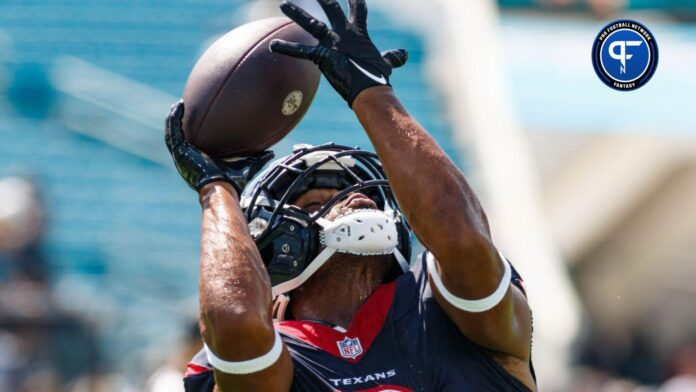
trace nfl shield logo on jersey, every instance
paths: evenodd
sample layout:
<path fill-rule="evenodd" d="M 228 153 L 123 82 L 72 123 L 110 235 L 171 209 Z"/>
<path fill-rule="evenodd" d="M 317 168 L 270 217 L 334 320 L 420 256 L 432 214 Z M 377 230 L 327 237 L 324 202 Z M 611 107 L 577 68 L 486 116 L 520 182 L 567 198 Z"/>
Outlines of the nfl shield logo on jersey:
<path fill-rule="evenodd" d="M 337 342 L 340 354 L 346 358 L 354 359 L 363 353 L 362 347 L 358 338 L 349 338 L 347 337 L 343 340 Z"/>

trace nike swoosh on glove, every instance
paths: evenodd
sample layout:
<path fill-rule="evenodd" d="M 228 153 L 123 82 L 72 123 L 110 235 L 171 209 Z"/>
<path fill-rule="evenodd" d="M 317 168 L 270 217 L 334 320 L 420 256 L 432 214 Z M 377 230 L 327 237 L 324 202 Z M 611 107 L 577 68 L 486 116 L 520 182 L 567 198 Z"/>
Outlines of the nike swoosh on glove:
<path fill-rule="evenodd" d="M 284 1 L 279 5 L 284 14 L 294 21 L 320 42 L 315 46 L 309 46 L 277 39 L 272 40 L 269 45 L 272 51 L 299 58 L 311 60 L 318 65 L 321 71 L 333 87 L 347 102 L 350 107 L 358 94 L 364 89 L 375 86 L 389 85 L 389 79 L 392 69 L 404 65 L 409 57 L 405 49 L 390 50 L 380 53 L 370 38 L 367 31 L 367 8 L 364 0 L 349 0 L 351 17 L 347 18 L 337 0 L 317 0 L 330 20 L 332 30 L 323 23 L 292 2 Z"/>
<path fill-rule="evenodd" d="M 240 196 L 248 181 L 275 155 L 269 149 L 249 156 L 229 158 L 212 158 L 186 141 L 182 125 L 182 121 L 184 113 L 184 103 L 181 99 L 172 106 L 165 123 L 165 143 L 181 176 L 192 189 L 199 191 L 204 185 L 216 181 L 224 181 L 230 183 Z"/>

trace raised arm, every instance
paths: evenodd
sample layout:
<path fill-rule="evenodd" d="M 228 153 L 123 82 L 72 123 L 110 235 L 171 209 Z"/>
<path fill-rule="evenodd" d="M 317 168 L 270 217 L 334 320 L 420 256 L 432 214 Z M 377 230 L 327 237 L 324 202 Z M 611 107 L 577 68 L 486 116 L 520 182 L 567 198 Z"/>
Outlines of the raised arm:
<path fill-rule="evenodd" d="M 272 322 L 270 281 L 255 244 L 249 233 L 241 210 L 236 192 L 230 184 L 223 182 L 214 182 L 203 187 L 200 192 L 200 200 L 203 211 L 199 286 L 200 302 L 200 324 L 202 335 L 210 352 L 226 362 L 236 362 L 253 360 L 273 351 L 279 337 L 275 332 Z M 284 344 L 279 358 L 270 358 L 276 362 L 261 370 L 248 373 L 238 364 L 240 374 L 231 374 L 220 368 L 215 369 L 216 383 L 220 391 L 288 391 L 292 381 L 292 362 Z"/>
<path fill-rule="evenodd" d="M 187 183 L 199 193 L 202 210 L 202 230 L 199 286 L 200 306 L 200 326 L 209 360 L 215 369 L 215 378 L 218 391 L 289 391 L 292 380 L 292 364 L 288 351 L 273 328 L 271 310 L 271 291 L 269 278 L 254 241 L 250 235 L 238 199 L 238 193 L 245 182 L 273 156 L 269 154 L 259 155 L 236 161 L 233 166 L 212 159 L 186 142 L 181 129 L 181 119 L 183 115 L 183 103 L 179 102 L 173 108 L 167 121 L 166 141 L 178 170 Z"/>
<path fill-rule="evenodd" d="M 393 190 L 416 235 L 435 257 L 435 264 L 445 288 L 457 298 L 475 300 L 489 296 L 501 285 L 505 270 L 504 263 L 492 242 L 486 216 L 477 198 L 461 172 L 432 138 L 406 111 L 389 87 L 377 87 L 364 90 L 352 104 L 356 114 L 369 136 L 382 162 Z M 524 360 L 529 359 L 531 336 L 531 315 L 522 292 L 510 285 L 503 298 L 490 310 L 479 312 L 466 311 L 454 306 L 435 290 L 437 300 L 462 332 L 477 343 L 492 350 L 508 354 Z"/>
<path fill-rule="evenodd" d="M 273 51 L 315 62 L 331 84 L 353 109 L 367 132 L 384 166 L 387 176 L 399 202 L 416 234 L 434 255 L 431 282 L 441 278 L 441 290 L 434 289 L 439 303 L 462 332 L 475 342 L 496 352 L 513 357 L 526 364 L 530 358 L 531 316 L 524 297 L 520 291 L 509 284 L 509 265 L 503 261 L 492 242 L 487 220 L 479 202 L 462 174 L 427 132 L 407 113 L 390 88 L 389 77 L 393 68 L 403 65 L 407 59 L 406 51 L 401 50 L 379 53 L 367 33 L 367 8 L 364 0 L 350 0 L 349 19 L 343 12 L 337 0 L 318 0 L 331 23 L 331 28 L 288 1 L 280 3 L 283 12 L 320 41 L 315 47 L 275 40 L 269 45 Z"/>

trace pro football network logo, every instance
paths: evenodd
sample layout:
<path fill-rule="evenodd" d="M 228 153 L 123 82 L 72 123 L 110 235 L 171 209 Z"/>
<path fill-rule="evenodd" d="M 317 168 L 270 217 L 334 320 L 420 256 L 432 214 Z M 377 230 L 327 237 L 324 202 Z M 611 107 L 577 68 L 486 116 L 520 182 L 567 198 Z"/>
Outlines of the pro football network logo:
<path fill-rule="evenodd" d="M 592 60 L 595 72 L 606 85 L 614 89 L 624 91 L 634 90 L 643 86 L 651 79 L 657 67 L 658 61 L 658 49 L 656 41 L 653 35 L 645 26 L 638 22 L 630 20 L 617 20 L 604 27 L 597 36 L 594 42 L 592 50 Z"/>
<path fill-rule="evenodd" d="M 351 338 L 345 337 L 343 341 L 338 341 L 337 344 L 339 349 L 339 353 L 346 358 L 354 359 L 363 353 L 362 347 L 358 338 Z"/>

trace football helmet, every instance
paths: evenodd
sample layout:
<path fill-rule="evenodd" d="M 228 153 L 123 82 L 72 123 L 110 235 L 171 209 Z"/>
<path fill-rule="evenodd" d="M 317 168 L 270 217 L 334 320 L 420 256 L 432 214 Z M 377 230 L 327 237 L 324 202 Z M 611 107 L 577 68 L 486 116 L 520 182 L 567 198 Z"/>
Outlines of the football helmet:
<path fill-rule="evenodd" d="M 251 234 L 255 241 L 270 276 L 274 297 L 287 293 L 301 285 L 336 252 L 364 255 L 379 254 L 393 254 L 402 272 L 408 271 L 411 248 L 410 230 L 395 199 L 376 153 L 331 143 L 318 146 L 304 145 L 295 146 L 293 153 L 272 163 L 246 186 L 240 200 Z M 299 196 L 308 190 L 316 188 L 330 188 L 340 191 L 316 212 L 309 213 L 291 204 Z M 324 218 L 335 204 L 353 192 L 360 192 L 374 201 L 378 208 L 353 210 L 330 221 Z"/>

